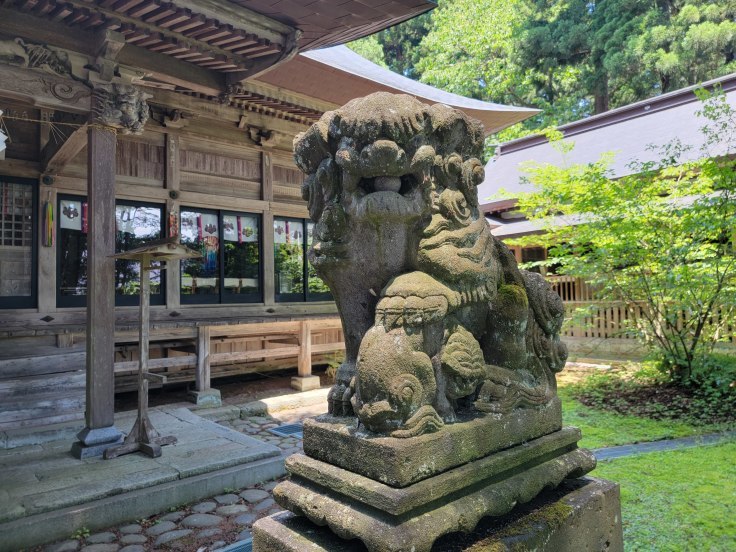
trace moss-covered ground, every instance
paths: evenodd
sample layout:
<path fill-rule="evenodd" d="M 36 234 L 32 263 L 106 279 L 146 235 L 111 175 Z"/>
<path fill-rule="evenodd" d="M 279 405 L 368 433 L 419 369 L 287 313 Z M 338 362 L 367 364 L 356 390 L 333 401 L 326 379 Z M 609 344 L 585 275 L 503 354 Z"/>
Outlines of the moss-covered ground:
<path fill-rule="evenodd" d="M 587 407 L 574 398 L 571 389 L 567 386 L 561 386 L 558 391 L 563 403 L 563 424 L 579 427 L 582 431 L 583 437 L 580 446 L 587 448 L 595 448 L 681 437 L 710 433 L 723 429 L 723 425 L 712 425 L 694 424 L 688 421 L 679 421 L 668 419 L 653 419 L 632 415 L 627 415 Z"/>
<path fill-rule="evenodd" d="M 694 551 L 723 552 L 736 550 L 736 439 L 722 444 L 621 458 L 600 463 L 592 475 L 620 483 L 625 547 L 626 552 Z M 582 447 L 595 448 L 705 434 L 733 428 L 732 424 L 711 424 L 695 422 L 689 419 L 653 418 L 587 406 L 575 398 L 581 388 L 563 384 L 558 390 L 563 403 L 563 424 L 579 427 L 583 432 Z"/>
<path fill-rule="evenodd" d="M 736 440 L 724 444 L 628 457 L 601 463 L 591 475 L 615 481 L 621 485 L 622 510 L 625 550 L 629 552 L 692 551 L 724 552 L 736 550 Z"/>

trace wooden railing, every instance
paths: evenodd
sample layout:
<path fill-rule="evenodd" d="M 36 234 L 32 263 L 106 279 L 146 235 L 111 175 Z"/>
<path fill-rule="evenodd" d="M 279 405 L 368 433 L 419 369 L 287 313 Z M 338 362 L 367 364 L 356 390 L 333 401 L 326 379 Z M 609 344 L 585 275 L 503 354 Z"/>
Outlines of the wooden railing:
<path fill-rule="evenodd" d="M 594 291 L 592 287 L 581 278 L 564 275 L 548 275 L 544 278 L 551 284 L 553 288 L 560 296 L 564 302 L 579 301 L 591 301 L 594 297 Z"/>
<path fill-rule="evenodd" d="M 628 307 L 622 303 L 598 301 L 565 301 L 566 320 L 562 333 L 562 337 L 635 339 L 636 335 L 630 330 L 637 327 L 637 324 L 644 320 L 646 307 L 643 303 Z M 727 325 L 723 330 L 723 335 L 730 343 L 736 343 L 736 325 Z M 723 315 L 721 308 L 715 308 L 711 318 L 711 323 L 718 323 Z M 683 312 L 678 319 L 676 327 L 681 330 L 685 322 L 685 313 Z M 584 308 L 589 314 L 582 316 L 575 315 L 576 310 Z"/>

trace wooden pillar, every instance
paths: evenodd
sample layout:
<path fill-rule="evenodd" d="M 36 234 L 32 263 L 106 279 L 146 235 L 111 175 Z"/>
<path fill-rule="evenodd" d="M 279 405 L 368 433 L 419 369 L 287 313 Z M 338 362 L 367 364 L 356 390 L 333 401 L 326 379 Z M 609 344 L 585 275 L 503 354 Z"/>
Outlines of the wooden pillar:
<path fill-rule="evenodd" d="M 210 389 L 210 381 L 211 377 L 210 368 L 210 326 L 198 326 L 197 343 L 197 368 L 195 378 L 196 391 L 200 392 Z"/>
<path fill-rule="evenodd" d="M 42 236 L 43 232 L 39 232 L 38 263 L 38 275 L 37 292 L 39 313 L 50 313 L 56 311 L 56 249 L 59 245 L 55 242 L 53 247 L 47 247 L 42 244 L 44 237 Z M 38 212 L 41 214 L 41 218 L 45 216 L 45 210 L 46 202 L 50 201 L 53 207 L 56 219 L 57 201 L 57 193 L 55 189 L 47 185 L 40 185 Z"/>
<path fill-rule="evenodd" d="M 188 395 L 190 400 L 200 407 L 218 407 L 222 405 L 221 394 L 219 390 L 211 388 L 211 374 L 210 355 L 211 335 L 209 326 L 199 326 L 197 336 L 197 364 L 195 376 L 195 389 L 190 391 Z"/>
<path fill-rule="evenodd" d="M 167 133 L 166 138 L 165 159 L 165 186 L 169 193 L 166 205 L 167 229 L 168 227 L 168 217 L 173 213 L 176 218 L 178 227 L 180 224 L 180 208 L 178 198 L 180 187 L 179 142 L 179 134 Z M 180 287 L 181 277 L 179 260 L 171 260 L 166 262 L 165 280 L 166 284 L 166 305 L 168 310 L 174 310 L 180 308 Z M 177 227 L 177 236 L 181 228 Z M 172 237 L 168 233 L 166 237 Z"/>
<path fill-rule="evenodd" d="M 114 425 L 114 347 L 115 313 L 114 261 L 111 257 L 115 252 L 115 189 L 117 132 L 138 133 L 142 131 L 148 116 L 146 100 L 149 96 L 131 86 L 121 85 L 102 85 L 93 91 L 87 148 L 88 160 L 87 174 L 88 224 L 86 374 L 86 427 L 78 434 L 79 442 L 73 444 L 72 453 L 80 458 L 102 455 L 106 449 L 122 443 L 122 434 Z M 138 118 L 130 118 L 129 113 L 136 113 Z"/>
<path fill-rule="evenodd" d="M 263 275 L 264 305 L 275 305 L 274 242 L 274 232 L 273 228 L 274 220 L 271 204 L 273 200 L 273 170 L 271 153 L 267 151 L 262 151 L 262 200 L 269 202 L 268 210 L 264 212 L 262 221 L 263 225 L 262 239 L 263 241 Z"/>
<path fill-rule="evenodd" d="M 114 301 L 114 261 L 111 257 L 115 252 L 115 176 L 116 132 L 114 128 L 95 125 L 89 128 L 87 149 L 88 155 L 87 180 L 88 210 L 87 271 L 86 400 L 85 420 L 87 425 L 78 436 L 81 443 L 76 443 L 72 453 L 81 458 L 101 455 L 107 448 L 122 443 L 122 435 L 114 425 L 114 338 L 115 324 Z"/>
<path fill-rule="evenodd" d="M 111 128 L 91 127 L 88 133 L 88 237 L 87 334 L 87 369 L 88 375 L 86 419 L 88 428 L 105 428 L 113 425 L 114 379 L 113 371 L 115 318 L 114 313 L 115 286 L 114 279 L 115 262 L 111 257 L 115 252 L 115 177 L 116 137 L 115 130 Z"/>
<path fill-rule="evenodd" d="M 298 374 L 300 377 L 309 376 L 312 374 L 312 370 L 311 359 L 312 355 L 311 350 L 311 331 L 310 322 L 307 320 L 302 320 L 300 327 L 300 350 L 298 360 Z"/>
<path fill-rule="evenodd" d="M 302 320 L 300 327 L 300 334 L 299 341 L 300 347 L 298 361 L 298 376 L 291 379 L 291 386 L 297 390 L 304 391 L 320 388 L 320 380 L 318 376 L 312 375 L 312 353 L 311 324 L 309 320 Z"/>

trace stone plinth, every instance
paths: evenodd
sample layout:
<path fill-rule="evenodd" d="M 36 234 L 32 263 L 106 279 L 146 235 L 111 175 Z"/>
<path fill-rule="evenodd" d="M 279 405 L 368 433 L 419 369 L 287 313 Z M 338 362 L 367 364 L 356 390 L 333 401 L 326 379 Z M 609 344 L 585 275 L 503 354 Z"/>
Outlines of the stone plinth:
<path fill-rule="evenodd" d="M 364 431 L 356 418 L 339 418 L 327 415 L 304 421 L 304 453 L 311 457 L 396 487 L 404 487 L 420 480 L 496 452 L 559 430 L 562 426 L 560 400 L 556 397 L 547 404 L 537 409 L 519 409 L 507 414 L 483 414 L 464 422 L 445 426 L 442 431 L 431 433 L 408 439 L 377 436 Z"/>
<path fill-rule="evenodd" d="M 471 532 L 483 517 L 505 515 L 518 503 L 528 502 L 544 489 L 556 487 L 566 478 L 581 476 L 595 467 L 595 460 L 590 452 L 576 447 L 581 433 L 575 428 L 565 428 L 556 432 L 435 474 L 404 487 L 393 486 L 305 455 L 294 455 L 287 460 L 287 469 L 292 477 L 274 488 L 274 497 L 279 504 L 319 525 L 327 525 L 336 534 L 345 539 L 360 539 L 372 552 L 429 551 L 437 538 L 452 532 Z M 444 452 L 437 450 L 427 462 L 437 461 L 441 465 L 443 455 L 454 456 L 456 452 L 452 448 Z M 267 547 L 258 550 L 273 550 Z M 408 459 L 422 456 L 412 455 Z"/>
<path fill-rule="evenodd" d="M 619 490 L 618 485 L 608 481 L 587 477 L 563 482 L 557 490 L 546 492 L 502 518 L 483 523 L 473 534 L 449 535 L 438 542 L 432 550 L 446 550 L 450 544 L 453 550 L 474 551 L 484 550 L 521 552 L 525 551 L 550 552 L 596 551 L 621 552 L 623 548 Z M 372 550 L 359 541 L 342 539 L 325 527 L 317 527 L 306 519 L 289 512 L 283 512 L 260 520 L 253 528 L 254 550 L 261 552 L 300 552 L 307 550 L 314 552 L 357 552 Z"/>

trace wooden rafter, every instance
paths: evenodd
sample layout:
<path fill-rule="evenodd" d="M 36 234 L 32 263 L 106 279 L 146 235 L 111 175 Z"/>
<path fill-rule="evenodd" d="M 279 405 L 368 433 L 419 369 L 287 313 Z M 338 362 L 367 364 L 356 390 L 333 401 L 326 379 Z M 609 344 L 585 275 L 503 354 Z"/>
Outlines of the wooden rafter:
<path fill-rule="evenodd" d="M 201 9 L 208 14 L 196 13 L 196 2 L 187 2 L 188 8 L 159 0 L 59 0 L 7 0 L 6 5 L 22 12 L 89 31 L 112 30 L 120 32 L 127 43 L 221 72 L 251 73 L 262 70 L 264 57 L 273 63 L 289 57 L 296 49 L 297 30 L 244 9 L 238 10 L 237 17 L 232 16 L 225 5 L 213 6 L 202 3 Z M 230 23 L 211 16 L 220 12 Z"/>

